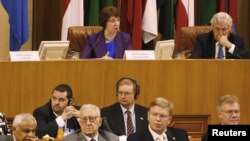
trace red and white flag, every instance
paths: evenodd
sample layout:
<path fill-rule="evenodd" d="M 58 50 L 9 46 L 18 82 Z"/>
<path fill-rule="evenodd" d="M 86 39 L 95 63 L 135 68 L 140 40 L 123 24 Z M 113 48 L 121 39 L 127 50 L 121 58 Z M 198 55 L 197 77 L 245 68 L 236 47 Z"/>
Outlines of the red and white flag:
<path fill-rule="evenodd" d="M 175 42 L 176 46 L 176 50 L 178 51 L 180 50 L 180 46 L 181 32 L 180 33 L 181 27 L 190 26 L 194 26 L 194 0 L 178 0 L 177 4 L 176 13 L 176 20 L 175 27 L 177 35 L 175 36 L 177 37 Z"/>
<path fill-rule="evenodd" d="M 84 1 L 82 0 L 64 0 L 64 14 L 62 22 L 62 29 L 61 36 L 61 40 L 67 40 L 67 37 L 68 27 L 73 26 L 83 26 L 84 24 L 84 11 L 83 7 L 84 5 Z"/>
<path fill-rule="evenodd" d="M 144 12 L 143 16 L 142 27 L 142 31 L 143 31 L 142 35 L 143 37 L 144 43 L 147 43 L 157 37 L 158 33 L 157 16 L 157 10 L 156 1 L 154 0 L 147 0 L 147 1 Z"/>

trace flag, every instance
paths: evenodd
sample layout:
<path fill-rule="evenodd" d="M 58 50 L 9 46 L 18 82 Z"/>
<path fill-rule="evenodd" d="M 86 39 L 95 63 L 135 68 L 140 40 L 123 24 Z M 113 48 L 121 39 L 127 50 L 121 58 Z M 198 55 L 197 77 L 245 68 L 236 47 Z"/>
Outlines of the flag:
<path fill-rule="evenodd" d="M 174 7 L 176 3 L 176 0 L 157 0 L 157 9 L 160 9 L 159 16 L 158 28 L 158 32 L 161 33 L 162 39 L 162 40 L 173 39 L 174 35 Z"/>
<path fill-rule="evenodd" d="M 177 33 L 175 42 L 176 46 L 176 50 L 179 51 L 181 47 L 180 46 L 181 32 L 181 28 L 183 27 L 190 26 L 194 26 L 194 1 L 192 0 L 179 0 L 177 1 L 176 14 L 176 20 L 175 24 L 176 33 Z"/>
<path fill-rule="evenodd" d="M 200 3 L 201 1 L 200 10 L 201 8 L 200 15 L 200 23 L 201 25 L 205 25 L 210 24 L 210 21 L 213 16 L 217 11 L 217 0 L 201 0 Z"/>
<path fill-rule="evenodd" d="M 10 43 L 10 51 L 19 51 L 22 45 L 27 41 L 29 36 L 28 21 L 28 1 L 26 0 L 3 0 L 1 1 L 4 8 L 8 14 L 9 18 L 10 30 L 10 40 L 9 45 Z"/>
<path fill-rule="evenodd" d="M 64 0 L 64 4 L 63 2 L 64 8 L 64 14 L 62 23 L 61 40 L 67 40 L 67 37 L 68 27 L 73 26 L 83 26 L 84 24 L 84 13 L 83 8 L 84 4 L 83 0 Z"/>
<path fill-rule="evenodd" d="M 157 20 L 157 12 L 156 1 L 154 0 L 147 0 L 143 16 L 142 26 L 143 34 L 142 32 L 144 43 L 147 43 L 157 37 L 158 33 Z"/>

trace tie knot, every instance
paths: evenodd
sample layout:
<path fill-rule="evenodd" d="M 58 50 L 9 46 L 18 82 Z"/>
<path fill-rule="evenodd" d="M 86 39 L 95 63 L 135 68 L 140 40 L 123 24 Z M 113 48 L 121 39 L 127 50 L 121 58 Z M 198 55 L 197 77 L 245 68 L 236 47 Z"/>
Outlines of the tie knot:
<path fill-rule="evenodd" d="M 90 141 L 97 141 L 94 139 L 92 137 Z"/>
<path fill-rule="evenodd" d="M 124 112 L 128 115 L 130 115 L 132 113 L 129 111 Z"/>

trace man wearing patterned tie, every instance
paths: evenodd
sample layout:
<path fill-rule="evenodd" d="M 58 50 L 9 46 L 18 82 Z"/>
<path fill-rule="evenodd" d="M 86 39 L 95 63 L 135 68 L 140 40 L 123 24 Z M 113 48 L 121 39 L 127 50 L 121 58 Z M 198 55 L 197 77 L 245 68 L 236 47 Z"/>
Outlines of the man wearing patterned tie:
<path fill-rule="evenodd" d="M 80 110 L 80 122 L 81 130 L 78 130 L 64 137 L 63 141 L 119 141 L 119 137 L 112 133 L 107 131 L 101 130 L 99 130 L 100 125 L 101 127 L 102 121 L 100 111 L 100 110 L 96 105 L 90 104 L 83 104 Z"/>
<path fill-rule="evenodd" d="M 161 97 L 160 97 L 158 98 L 157 98 L 150 104 L 148 114 L 148 119 L 149 123 L 147 128 L 146 128 L 142 131 L 137 132 L 128 136 L 127 141 L 189 141 L 189 139 L 186 131 L 182 129 L 177 128 L 169 127 L 170 121 L 171 123 L 173 104 L 169 101 Z"/>
<path fill-rule="evenodd" d="M 103 124 L 102 128 L 107 130 L 106 126 L 109 126 L 110 130 L 114 133 L 119 136 L 125 135 L 127 136 L 143 129 L 148 126 L 147 117 L 147 108 L 137 104 L 135 104 L 135 102 L 139 95 L 140 91 L 140 87 L 134 79 L 127 77 L 122 77 L 116 84 L 116 93 L 118 101 L 114 104 L 110 106 L 106 107 L 101 110 L 101 114 L 104 119 L 106 119 L 106 124 L 107 125 Z"/>
<path fill-rule="evenodd" d="M 190 58 L 204 58 L 227 59 L 235 59 L 248 58 L 248 54 L 244 45 L 244 42 L 242 38 L 237 35 L 236 35 L 231 32 L 232 30 L 233 22 L 231 16 L 224 12 L 219 12 L 212 17 L 211 21 L 212 31 L 197 36 L 195 46 L 192 51 Z"/>

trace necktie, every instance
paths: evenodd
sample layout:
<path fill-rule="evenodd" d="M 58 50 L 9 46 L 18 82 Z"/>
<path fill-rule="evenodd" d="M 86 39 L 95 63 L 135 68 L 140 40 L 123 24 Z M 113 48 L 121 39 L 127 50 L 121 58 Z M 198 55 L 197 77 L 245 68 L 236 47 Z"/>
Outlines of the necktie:
<path fill-rule="evenodd" d="M 134 128 L 132 123 L 131 112 L 130 111 L 126 111 L 127 117 L 127 136 L 128 136 L 134 132 Z"/>
<path fill-rule="evenodd" d="M 96 140 L 92 138 L 90 141 L 96 141 Z"/>
<path fill-rule="evenodd" d="M 223 51 L 223 47 L 220 45 L 219 44 L 219 48 L 217 56 L 218 59 L 223 59 L 224 57 Z"/>

